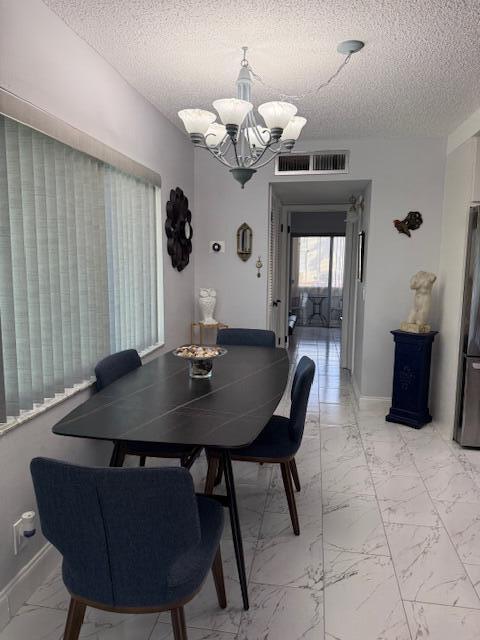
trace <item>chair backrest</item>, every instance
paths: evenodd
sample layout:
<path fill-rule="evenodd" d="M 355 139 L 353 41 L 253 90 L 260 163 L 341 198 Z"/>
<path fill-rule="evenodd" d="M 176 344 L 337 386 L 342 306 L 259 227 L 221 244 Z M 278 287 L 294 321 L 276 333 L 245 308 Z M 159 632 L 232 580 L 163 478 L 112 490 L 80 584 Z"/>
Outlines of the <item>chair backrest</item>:
<path fill-rule="evenodd" d="M 35 458 L 30 464 L 43 534 L 63 555 L 63 575 L 66 586 L 72 594 L 97 602 L 112 606 L 156 606 L 168 598 L 168 572 L 171 565 L 179 556 L 199 543 L 201 536 L 199 514 L 192 478 L 188 471 L 180 467 L 150 468 L 87 468 L 44 458 Z"/>
<path fill-rule="evenodd" d="M 311 388 L 315 373 L 315 362 L 306 356 L 302 356 L 296 368 L 291 390 L 291 403 L 289 427 L 289 434 L 291 439 L 299 444 L 302 440 L 309 397 Z"/>
<path fill-rule="evenodd" d="M 95 374 L 97 379 L 96 383 L 96 387 L 98 391 L 106 387 L 121 377 L 143 365 L 139 355 L 135 349 L 129 349 L 112 354 L 101 360 L 95 367 Z"/>
<path fill-rule="evenodd" d="M 220 329 L 217 334 L 217 345 L 232 345 L 266 347 L 275 348 L 275 333 L 269 330 L 234 328 Z"/>

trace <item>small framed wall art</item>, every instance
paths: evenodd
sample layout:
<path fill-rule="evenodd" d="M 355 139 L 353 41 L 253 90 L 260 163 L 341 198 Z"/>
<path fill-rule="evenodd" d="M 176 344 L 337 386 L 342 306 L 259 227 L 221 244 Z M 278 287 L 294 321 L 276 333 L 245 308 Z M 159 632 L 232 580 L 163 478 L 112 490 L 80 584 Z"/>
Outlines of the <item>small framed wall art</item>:
<path fill-rule="evenodd" d="M 360 282 L 364 283 L 364 272 L 365 250 L 365 243 L 366 237 L 365 231 L 361 231 L 358 235 L 357 260 L 358 260 L 357 267 L 357 278 Z"/>

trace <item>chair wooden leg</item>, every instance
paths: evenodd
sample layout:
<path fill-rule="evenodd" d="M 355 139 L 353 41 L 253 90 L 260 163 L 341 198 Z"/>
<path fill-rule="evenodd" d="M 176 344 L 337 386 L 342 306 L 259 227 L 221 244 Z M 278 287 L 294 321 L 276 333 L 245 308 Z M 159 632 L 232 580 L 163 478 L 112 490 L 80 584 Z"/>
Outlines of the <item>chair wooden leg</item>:
<path fill-rule="evenodd" d="M 225 609 L 227 605 L 223 569 L 220 546 L 219 547 L 212 565 L 212 572 L 213 576 L 218 599 L 219 605 L 222 609 Z"/>
<path fill-rule="evenodd" d="M 215 485 L 215 481 L 218 471 L 220 464 L 220 459 L 216 456 L 208 455 L 208 468 L 206 480 L 205 485 L 205 495 L 212 495 Z"/>
<path fill-rule="evenodd" d="M 190 470 L 194 463 L 200 455 L 202 451 L 202 447 L 198 447 L 194 449 L 193 453 L 182 458 L 181 459 L 181 466 L 187 469 L 188 470 Z"/>
<path fill-rule="evenodd" d="M 281 465 L 282 476 L 287 499 L 292 524 L 295 535 L 300 535 L 299 523 L 291 474 L 289 462 L 283 462 Z"/>
<path fill-rule="evenodd" d="M 223 467 L 223 463 L 221 459 L 219 459 L 219 463 L 217 472 L 214 483 L 215 487 L 220 485 L 222 481 L 223 477 L 224 470 Z"/>
<path fill-rule="evenodd" d="M 301 488 L 296 462 L 294 458 L 292 458 L 289 462 L 290 469 L 294 485 L 297 492 L 300 492 Z"/>
<path fill-rule="evenodd" d="M 173 630 L 174 640 L 188 640 L 185 621 L 184 610 L 183 606 L 171 610 L 171 617 Z"/>
<path fill-rule="evenodd" d="M 139 466 L 141 467 L 145 467 L 146 460 L 146 456 L 142 455 L 141 457 L 140 455 L 140 459 Z"/>
<path fill-rule="evenodd" d="M 71 598 L 67 618 L 64 634 L 64 640 L 78 640 L 85 613 L 86 605 L 74 598 Z"/>

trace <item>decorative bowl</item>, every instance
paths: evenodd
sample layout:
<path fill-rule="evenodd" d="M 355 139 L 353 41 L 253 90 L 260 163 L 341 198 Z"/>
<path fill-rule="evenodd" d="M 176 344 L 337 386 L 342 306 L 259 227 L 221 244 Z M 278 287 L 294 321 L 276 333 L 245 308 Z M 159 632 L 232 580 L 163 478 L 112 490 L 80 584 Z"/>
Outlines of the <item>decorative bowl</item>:
<path fill-rule="evenodd" d="M 185 359 L 189 361 L 189 374 L 191 378 L 211 378 L 213 369 L 213 360 L 226 354 L 227 350 L 224 347 L 204 345 L 184 345 L 174 350 L 173 354 L 177 357 Z"/>

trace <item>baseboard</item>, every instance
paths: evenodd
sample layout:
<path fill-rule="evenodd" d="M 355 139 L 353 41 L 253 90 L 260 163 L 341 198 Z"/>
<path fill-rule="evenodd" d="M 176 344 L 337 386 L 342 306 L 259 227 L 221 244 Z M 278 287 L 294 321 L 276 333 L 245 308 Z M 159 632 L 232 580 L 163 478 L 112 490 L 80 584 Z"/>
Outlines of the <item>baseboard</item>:
<path fill-rule="evenodd" d="M 351 383 L 353 392 L 353 396 L 355 403 L 358 409 L 359 401 L 359 400 L 361 396 L 356 380 L 354 376 L 351 376 Z"/>
<path fill-rule="evenodd" d="M 53 572 L 60 562 L 60 555 L 56 549 L 48 542 L 38 552 L 0 592 L 0 632 L 32 594 L 45 580 L 49 574 Z"/>
<path fill-rule="evenodd" d="M 387 397 L 362 396 L 354 377 L 351 380 L 354 399 L 357 410 L 360 410 L 384 414 L 388 413 L 391 403 L 391 398 Z"/>
<path fill-rule="evenodd" d="M 10 619 L 9 607 L 8 600 L 7 596 L 2 596 L 0 599 L 0 633 L 3 628 L 7 625 Z"/>

